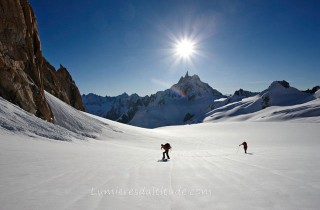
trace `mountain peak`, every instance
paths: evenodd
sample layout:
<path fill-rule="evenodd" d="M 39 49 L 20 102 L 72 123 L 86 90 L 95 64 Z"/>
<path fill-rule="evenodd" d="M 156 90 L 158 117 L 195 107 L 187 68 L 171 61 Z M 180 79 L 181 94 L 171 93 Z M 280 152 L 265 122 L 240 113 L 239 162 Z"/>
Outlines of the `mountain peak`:
<path fill-rule="evenodd" d="M 250 97 L 258 94 L 258 93 L 245 90 L 244 91 L 241 87 L 240 89 L 234 92 L 233 96 L 244 97 Z"/>
<path fill-rule="evenodd" d="M 190 81 L 203 82 L 201 81 L 199 76 L 195 74 L 193 76 L 189 76 L 188 72 L 188 70 L 186 74 L 183 78 L 183 75 L 178 82 L 178 84 L 184 83 Z"/>
<path fill-rule="evenodd" d="M 283 87 L 288 88 L 290 87 L 289 83 L 287 81 L 284 80 L 280 81 L 276 81 L 283 86 Z"/>
<path fill-rule="evenodd" d="M 284 80 L 280 81 L 276 81 L 272 82 L 270 86 L 269 85 L 269 89 L 282 88 L 290 88 L 290 86 L 288 82 Z"/>
<path fill-rule="evenodd" d="M 208 85 L 208 84 L 201 81 L 199 76 L 195 74 L 196 75 L 189 76 L 189 75 L 188 71 L 185 76 L 180 78 L 180 79 L 177 84 L 173 85 L 170 90 L 172 90 L 179 93 L 181 95 L 190 99 L 200 98 L 205 97 L 210 97 L 215 96 L 213 97 L 219 96 L 220 98 L 222 94 Z"/>
<path fill-rule="evenodd" d="M 117 97 L 121 98 L 126 98 L 130 96 L 125 92 L 123 93 Z"/>

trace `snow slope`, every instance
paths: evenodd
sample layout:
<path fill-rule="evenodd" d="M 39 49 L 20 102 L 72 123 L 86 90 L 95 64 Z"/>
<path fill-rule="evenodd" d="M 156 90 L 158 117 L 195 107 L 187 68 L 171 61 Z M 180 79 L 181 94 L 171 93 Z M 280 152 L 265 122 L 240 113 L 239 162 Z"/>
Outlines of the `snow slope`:
<path fill-rule="evenodd" d="M 320 122 L 320 99 L 316 99 L 306 103 L 290 106 L 274 106 L 259 110 L 254 112 L 251 109 L 250 111 L 246 110 L 252 103 L 252 101 L 256 100 L 256 96 L 254 98 L 242 101 L 241 105 L 239 107 L 239 103 L 219 108 L 212 114 L 205 118 L 203 122 L 215 122 L 224 121 L 222 122 L 231 121 L 268 121 L 272 122 L 283 121 L 292 121 L 315 122 Z"/>
<path fill-rule="evenodd" d="M 129 123 L 131 125 L 148 128 L 154 128 L 162 126 L 177 125 L 193 122 L 202 122 L 200 121 L 193 121 L 193 119 L 198 119 L 198 118 L 202 119 L 204 114 L 210 110 L 208 105 L 213 102 L 213 98 L 202 98 L 189 102 L 187 98 L 182 98 L 178 100 L 176 99 L 172 100 L 167 98 L 165 105 L 156 105 L 147 107 L 142 109 L 137 112 L 133 118 Z M 186 118 L 186 116 L 188 113 L 193 117 L 190 119 Z"/>
<path fill-rule="evenodd" d="M 77 133 L 72 132 L 62 127 L 53 125 L 53 124 L 46 122 L 35 116 L 23 110 L 17 106 L 10 103 L 4 99 L 0 97 L 0 128 L 2 132 L 15 134 L 16 133 L 26 136 L 38 138 L 41 137 L 52 139 L 63 140 L 68 141 L 75 139 L 85 139 Z"/>
<path fill-rule="evenodd" d="M 320 98 L 320 90 L 316 91 L 318 92 L 315 92 L 314 96 L 317 98 Z"/>
<path fill-rule="evenodd" d="M 46 92 L 45 91 L 45 95 L 48 102 L 55 117 L 55 119 L 54 123 L 75 133 L 88 137 L 95 138 L 102 132 L 103 124 L 102 122 L 93 118 L 88 117 L 85 113 L 80 112 L 52 95 Z"/>
<path fill-rule="evenodd" d="M 49 124 L 25 112 L 19 108 L 0 98 L 0 197 L 1 209 L 146 209 L 279 209 L 318 209 L 320 192 L 320 159 L 319 123 L 309 123 L 302 118 L 300 122 L 226 122 L 166 127 L 150 130 L 117 123 L 77 111 L 61 103 L 51 95 L 46 94 L 51 107 L 55 105 L 56 125 Z M 161 158 L 160 143 L 170 142 L 173 148 L 170 154 L 172 159 L 168 162 L 157 162 Z M 249 148 L 246 156 L 238 145 L 244 140 L 248 142 Z M 93 129 L 89 137 L 81 133 Z M 60 138 L 67 141 L 52 141 Z M 78 137 L 87 141 L 77 140 Z M 96 139 L 89 138 L 93 135 Z"/>
<path fill-rule="evenodd" d="M 223 121 L 230 120 L 234 121 L 253 120 L 265 120 L 269 121 L 274 120 L 274 121 L 291 120 L 307 117 L 315 117 L 320 116 L 320 101 L 313 95 L 302 92 L 292 87 L 284 87 L 281 82 L 275 81 L 270 85 L 268 89 L 253 97 L 245 98 L 240 101 L 228 104 L 217 108 L 207 113 L 204 122 L 213 121 Z"/>

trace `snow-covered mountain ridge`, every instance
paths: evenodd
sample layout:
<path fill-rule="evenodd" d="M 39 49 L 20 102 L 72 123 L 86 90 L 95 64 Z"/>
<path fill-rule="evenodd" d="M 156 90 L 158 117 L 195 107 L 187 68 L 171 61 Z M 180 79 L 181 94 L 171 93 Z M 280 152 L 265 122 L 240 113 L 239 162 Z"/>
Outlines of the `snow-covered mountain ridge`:
<path fill-rule="evenodd" d="M 252 114 L 269 107 L 278 106 L 292 106 L 309 102 L 319 97 L 319 90 L 318 86 L 306 91 L 301 91 L 290 86 L 288 82 L 284 81 L 275 81 L 265 90 L 260 93 L 240 89 L 234 92 L 232 96 L 226 97 L 206 83 L 202 82 L 197 74 L 190 77 L 188 73 L 183 77 L 181 77 L 178 83 L 173 85 L 170 89 L 158 92 L 150 96 L 141 97 L 136 94 L 129 95 L 125 93 L 116 97 L 103 97 L 93 94 L 83 95 L 83 101 L 88 112 L 109 119 L 128 124 L 141 127 L 150 128 L 173 125 L 189 124 L 203 122 L 205 118 L 210 116 L 210 121 L 233 117 L 241 115 Z M 313 112 L 316 116 L 318 112 Z"/>
<path fill-rule="evenodd" d="M 170 89 L 158 92 L 149 96 L 141 97 L 136 94 L 129 95 L 125 93 L 115 97 L 104 97 L 93 94 L 83 95 L 82 98 L 86 108 L 87 112 L 109 119 L 124 123 L 142 127 L 151 128 L 162 126 L 183 124 L 190 120 L 198 115 L 202 115 L 210 110 L 211 103 L 216 99 L 223 97 L 221 93 L 200 80 L 199 76 L 195 75 L 191 76 L 187 72 L 185 76 L 180 78 L 177 84 L 172 85 Z"/>
<path fill-rule="evenodd" d="M 288 82 L 284 81 L 275 81 L 265 90 L 255 96 L 249 97 L 236 102 L 221 106 L 207 113 L 207 117 L 203 120 L 206 122 L 210 121 L 233 120 L 240 121 L 247 120 L 264 121 L 293 120 L 305 117 L 316 117 L 320 116 L 320 101 L 317 97 L 317 93 L 313 94 L 304 92 L 290 86 Z"/>

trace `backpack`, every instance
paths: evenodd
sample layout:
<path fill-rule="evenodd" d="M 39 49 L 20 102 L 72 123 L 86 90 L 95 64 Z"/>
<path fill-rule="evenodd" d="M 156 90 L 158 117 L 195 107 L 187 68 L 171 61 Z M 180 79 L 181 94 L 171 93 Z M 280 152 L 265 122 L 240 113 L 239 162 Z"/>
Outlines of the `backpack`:
<path fill-rule="evenodd" d="M 170 144 L 168 143 L 167 142 L 164 146 L 164 148 L 171 149 L 172 148 Z"/>

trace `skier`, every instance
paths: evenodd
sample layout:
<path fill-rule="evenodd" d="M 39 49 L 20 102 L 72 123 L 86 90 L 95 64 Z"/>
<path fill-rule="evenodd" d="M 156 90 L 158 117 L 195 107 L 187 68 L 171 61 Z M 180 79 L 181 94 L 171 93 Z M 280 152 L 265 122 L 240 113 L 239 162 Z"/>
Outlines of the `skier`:
<path fill-rule="evenodd" d="M 166 154 L 168 159 L 170 159 L 169 155 L 168 152 L 169 154 L 169 149 L 171 149 L 171 147 L 169 143 L 165 143 L 167 144 L 162 145 L 164 144 L 161 144 L 161 151 L 162 149 L 166 150 L 163 152 L 163 156 L 162 160 L 165 160 L 165 154 Z"/>
<path fill-rule="evenodd" d="M 243 146 L 245 153 L 247 153 L 247 150 L 248 146 L 246 142 L 244 142 L 238 146 L 244 145 Z"/>

